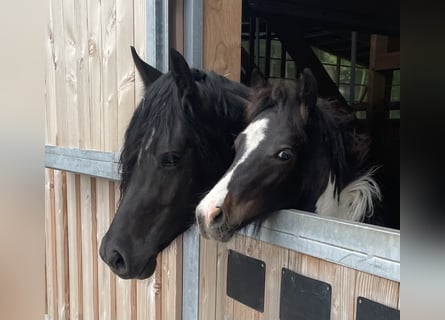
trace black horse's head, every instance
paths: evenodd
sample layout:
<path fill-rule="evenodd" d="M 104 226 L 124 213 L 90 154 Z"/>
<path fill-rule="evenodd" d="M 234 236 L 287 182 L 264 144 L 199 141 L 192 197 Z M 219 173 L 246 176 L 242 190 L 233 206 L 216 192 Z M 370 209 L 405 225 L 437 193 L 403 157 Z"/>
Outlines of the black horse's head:
<path fill-rule="evenodd" d="M 305 70 L 299 81 L 282 81 L 272 84 L 263 83 L 254 90 L 248 110 L 248 126 L 237 138 L 235 143 L 236 155 L 231 166 L 223 177 L 197 206 L 196 215 L 201 234 L 206 237 L 221 241 L 229 241 L 234 231 L 254 220 L 279 209 L 292 208 L 317 212 L 328 215 L 336 216 L 335 208 L 340 202 L 340 209 L 352 207 L 356 204 L 364 208 L 360 212 L 366 209 L 369 194 L 374 195 L 374 182 L 366 175 L 348 188 L 344 187 L 359 175 L 367 146 L 366 140 L 352 130 L 354 118 L 332 108 L 330 103 L 318 98 L 317 83 L 310 70 Z M 346 188 L 346 194 L 339 193 Z M 350 206 L 351 201 L 356 201 Z"/>
<path fill-rule="evenodd" d="M 124 146 L 120 157 L 121 167 L 120 203 L 114 219 L 101 244 L 100 253 L 102 258 L 119 277 L 126 278 L 146 278 L 153 274 L 156 266 L 156 258 L 158 253 L 171 243 L 174 238 L 187 229 L 194 221 L 194 208 L 201 194 L 218 179 L 230 163 L 234 154 L 232 148 L 234 138 L 244 124 L 244 108 L 249 88 L 213 73 L 190 68 L 182 56 L 174 50 L 171 51 L 171 71 L 164 74 L 142 61 L 132 47 L 133 59 L 145 85 L 145 94 L 134 114 L 126 132 Z"/>

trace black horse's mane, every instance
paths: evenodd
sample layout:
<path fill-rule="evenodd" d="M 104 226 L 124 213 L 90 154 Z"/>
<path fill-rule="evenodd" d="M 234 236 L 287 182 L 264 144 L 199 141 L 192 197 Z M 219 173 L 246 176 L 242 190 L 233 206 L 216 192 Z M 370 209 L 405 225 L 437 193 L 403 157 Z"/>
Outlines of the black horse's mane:
<path fill-rule="evenodd" d="M 207 147 L 214 140 L 218 139 L 218 143 L 224 142 L 231 148 L 231 139 L 241 130 L 244 123 L 244 110 L 250 90 L 243 85 L 229 80 L 213 72 L 206 72 L 196 69 L 191 69 L 203 106 L 192 106 L 191 110 L 186 111 L 180 100 L 178 88 L 171 72 L 164 74 L 154 82 L 145 90 L 145 94 L 134 113 L 126 130 L 124 142 L 120 157 L 120 171 L 121 175 L 120 192 L 120 201 L 127 188 L 134 169 L 136 165 L 141 146 L 146 136 L 152 129 L 156 129 L 156 138 L 168 132 L 180 121 L 189 126 L 199 155 L 203 159 L 208 159 L 212 156 Z M 194 112 L 194 107 L 208 107 L 206 121 L 202 121 L 199 114 Z"/>
<path fill-rule="evenodd" d="M 362 130 L 357 119 L 354 114 L 346 112 L 344 108 L 336 106 L 335 101 L 318 98 L 315 107 L 307 107 L 301 100 L 299 82 L 282 80 L 252 91 L 251 102 L 247 109 L 247 123 L 249 123 L 262 112 L 271 108 L 279 108 L 278 112 L 283 112 L 283 118 L 290 122 L 300 140 L 321 139 L 330 151 L 330 161 L 335 178 L 335 190 L 336 194 L 350 181 L 363 173 L 363 168 L 365 164 L 370 143 L 369 136 Z"/>

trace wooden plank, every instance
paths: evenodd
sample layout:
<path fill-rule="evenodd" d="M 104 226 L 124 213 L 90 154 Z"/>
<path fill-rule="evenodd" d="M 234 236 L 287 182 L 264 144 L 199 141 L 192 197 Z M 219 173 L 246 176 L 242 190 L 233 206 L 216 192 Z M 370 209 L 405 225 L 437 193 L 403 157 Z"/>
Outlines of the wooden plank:
<path fill-rule="evenodd" d="M 248 256 L 263 260 L 263 256 L 262 247 L 263 243 L 257 240 L 247 237 L 236 234 L 234 244 L 234 250 Z M 254 320 L 259 318 L 259 312 L 235 300 L 234 299 L 233 310 L 233 319 Z"/>
<path fill-rule="evenodd" d="M 213 0 L 208 0 L 204 2 L 204 8 L 203 23 L 204 27 L 203 44 L 204 42 L 203 64 L 206 69 L 212 70 L 225 76 L 230 79 L 239 81 L 240 77 L 241 55 L 241 14 L 242 0 L 229 0 L 225 1 Z"/>
<path fill-rule="evenodd" d="M 63 12 L 64 34 L 64 43 L 65 75 L 65 83 L 66 105 L 62 108 L 66 108 L 67 126 L 60 128 L 68 132 L 65 140 L 61 143 L 66 146 L 75 147 L 79 147 L 79 130 L 78 99 L 77 86 L 78 82 L 77 75 L 77 67 L 76 52 L 78 39 L 75 24 L 75 15 L 74 4 L 76 0 L 63 0 Z M 62 107 L 59 103 L 58 108 Z"/>
<path fill-rule="evenodd" d="M 67 218 L 66 187 L 66 174 L 63 172 L 55 171 L 54 177 L 55 193 L 55 218 L 56 252 L 57 292 L 58 319 L 69 319 L 69 308 L 70 304 L 69 289 L 69 276 L 68 253 L 68 241 Z"/>
<path fill-rule="evenodd" d="M 67 187 L 67 205 L 68 227 L 69 267 L 70 272 L 69 277 L 70 307 L 70 319 L 82 319 L 83 315 L 83 297 L 82 292 L 83 288 L 82 281 L 82 254 L 81 223 L 80 193 L 80 176 L 70 173 L 66 173 Z"/>
<path fill-rule="evenodd" d="M 116 276 L 116 319 L 128 320 L 132 319 L 132 307 L 131 303 L 132 299 L 132 283 L 130 280 L 126 280 Z M 113 194 L 112 199 L 110 196 L 110 202 L 113 201 L 111 214 L 113 217 L 117 209 L 117 202 L 119 198 L 119 193 L 118 184 L 110 181 L 110 194 Z"/>
<path fill-rule="evenodd" d="M 82 224 L 81 227 L 82 249 L 82 269 L 83 291 L 83 316 L 88 319 L 98 319 L 98 313 L 97 306 L 95 306 L 97 291 L 95 291 L 97 279 L 95 278 L 94 265 L 97 261 L 97 245 L 95 237 L 96 229 L 96 218 L 92 216 L 96 214 L 95 210 L 93 210 L 91 181 L 89 177 L 85 176 L 80 176 L 80 211 Z"/>
<path fill-rule="evenodd" d="M 102 39 L 101 16 L 101 0 L 89 0 L 87 9 L 88 13 L 88 47 L 89 87 L 89 104 L 91 107 L 90 119 L 91 133 L 91 147 L 96 150 L 101 150 L 101 137 L 103 130 L 103 109 L 102 107 L 103 103 L 102 62 Z"/>
<path fill-rule="evenodd" d="M 115 292 L 113 291 L 114 285 L 114 279 L 108 266 L 99 258 L 98 265 L 98 288 L 100 288 L 98 294 L 98 301 L 99 319 L 104 320 L 112 319 L 116 320 L 115 310 L 113 308 L 115 297 Z M 97 244 L 99 248 L 103 236 L 108 229 L 111 221 L 110 214 L 110 202 L 109 181 L 102 179 L 95 179 L 96 187 L 96 208 L 97 230 Z"/>
<path fill-rule="evenodd" d="M 264 313 L 260 314 L 260 319 L 279 319 L 280 297 L 282 267 L 288 267 L 289 254 L 289 250 L 262 242 L 261 244 L 262 248 L 262 259 L 266 265 L 266 281 L 265 288 L 264 309 Z"/>
<path fill-rule="evenodd" d="M 234 249 L 235 245 L 235 238 L 232 238 L 229 242 L 225 243 L 218 243 L 217 250 L 218 255 L 217 257 L 217 261 L 216 296 L 216 313 L 215 320 L 234 320 L 233 314 L 234 306 L 234 300 L 226 295 L 227 281 L 227 269 L 228 249 Z"/>
<path fill-rule="evenodd" d="M 87 149 L 91 149 L 91 124 L 90 115 L 91 109 L 89 96 L 89 52 L 88 29 L 88 14 L 87 10 L 88 4 L 88 0 L 79 0 L 74 2 L 75 20 L 75 26 L 77 39 L 76 48 L 76 62 L 77 66 L 76 70 L 77 74 L 77 96 L 79 127 L 79 147 Z"/>
<path fill-rule="evenodd" d="M 182 255 L 183 257 L 182 248 L 182 235 L 180 235 L 166 248 L 162 252 L 162 262 L 161 281 L 162 287 L 161 294 L 162 308 L 161 313 L 163 319 L 181 320 L 182 316 Z"/>
<path fill-rule="evenodd" d="M 146 0 L 134 0 L 134 46 L 138 53 L 141 58 L 145 60 L 146 56 L 147 45 L 146 14 Z M 136 104 L 138 104 L 144 93 L 142 80 L 139 74 L 135 70 L 135 100 Z"/>
<path fill-rule="evenodd" d="M 208 240 L 200 237 L 200 243 L 199 247 L 200 253 L 200 264 L 199 268 L 200 272 L 199 282 L 199 305 L 198 316 L 200 320 L 211 319 L 215 319 L 216 307 L 216 292 L 220 291 L 219 285 L 220 283 L 217 278 L 217 269 L 218 253 L 217 249 L 218 243 L 213 240 Z"/>
<path fill-rule="evenodd" d="M 400 284 L 397 282 L 389 280 L 359 271 L 357 275 L 355 291 L 355 296 L 354 300 L 356 301 L 359 296 L 364 297 L 387 306 L 397 309 L 399 302 Z M 354 307 L 354 320 L 356 315 L 356 307 Z"/>
<path fill-rule="evenodd" d="M 55 69 L 55 84 L 56 82 L 55 90 L 57 107 L 56 112 L 57 129 L 55 141 L 56 145 L 63 145 L 67 140 L 68 133 L 66 129 L 68 126 L 68 119 L 66 113 L 66 107 L 67 101 L 65 90 L 65 68 L 64 45 L 64 34 L 63 11 L 62 1 L 57 1 L 53 0 L 51 3 L 53 22 L 53 37 L 54 45 L 53 58 Z"/>
<path fill-rule="evenodd" d="M 101 12 L 102 44 L 102 66 L 103 76 L 102 80 L 103 84 L 103 129 L 101 139 L 101 146 L 103 151 L 116 151 L 118 145 L 117 141 L 118 113 L 118 99 L 117 66 L 117 48 L 116 44 L 117 38 L 117 28 L 116 26 L 117 12 L 116 2 L 111 1 L 102 2 Z"/>
<path fill-rule="evenodd" d="M 46 48 L 45 90 L 45 102 L 46 100 L 45 117 L 46 122 L 45 129 L 45 143 L 48 144 L 55 145 L 56 143 L 57 122 L 56 107 L 56 86 L 55 73 L 56 65 L 54 47 L 54 27 L 52 1 L 50 1 L 47 27 Z"/>
<path fill-rule="evenodd" d="M 396 51 L 398 52 L 391 52 L 381 53 L 376 56 L 373 67 L 375 71 L 379 71 L 392 70 L 400 69 L 400 51 Z"/>
<path fill-rule="evenodd" d="M 135 70 L 134 64 L 131 56 L 130 45 L 134 44 L 133 31 L 134 24 L 133 15 L 134 10 L 133 5 L 133 1 L 117 1 L 116 17 L 117 49 L 116 47 L 117 63 L 117 74 L 118 94 L 117 101 L 118 105 L 117 126 L 117 146 L 119 151 L 124 140 L 124 135 L 132 114 L 134 110 L 135 100 L 134 76 Z"/>
<path fill-rule="evenodd" d="M 56 254 L 55 219 L 55 201 L 54 178 L 54 170 L 45 169 L 45 227 L 46 251 L 46 285 L 47 307 L 47 313 L 50 319 L 56 320 L 58 319 L 57 310 L 57 280 L 56 267 L 57 258 Z"/>

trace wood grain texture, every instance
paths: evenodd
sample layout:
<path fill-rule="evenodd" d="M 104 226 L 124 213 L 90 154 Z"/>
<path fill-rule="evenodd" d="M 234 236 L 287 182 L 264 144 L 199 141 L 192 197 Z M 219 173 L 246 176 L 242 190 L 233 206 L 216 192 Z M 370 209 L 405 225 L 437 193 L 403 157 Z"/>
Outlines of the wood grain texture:
<path fill-rule="evenodd" d="M 69 278 L 70 306 L 70 319 L 82 319 L 83 315 L 83 297 L 82 292 L 83 288 L 82 279 L 82 245 L 81 230 L 80 197 L 80 176 L 72 173 L 67 173 L 66 177 L 67 181 L 67 209 L 68 227 L 69 271 L 70 269 Z"/>
<path fill-rule="evenodd" d="M 208 240 L 201 237 L 199 238 L 200 243 L 199 247 L 200 251 L 200 263 L 199 268 L 200 272 L 199 283 L 199 301 L 200 309 L 199 307 L 198 317 L 200 320 L 209 319 L 214 319 L 216 310 L 216 293 L 220 290 L 219 286 L 221 283 L 217 281 L 217 268 L 218 254 L 217 249 L 218 243 L 213 240 Z"/>
<path fill-rule="evenodd" d="M 55 203 L 54 170 L 50 169 L 45 169 L 45 216 L 46 260 L 46 281 L 47 313 L 50 319 L 58 319 L 57 312 L 57 271 L 56 261 L 57 263 L 56 247 Z"/>
<path fill-rule="evenodd" d="M 203 63 L 205 68 L 224 75 L 230 79 L 239 81 L 240 77 L 241 55 L 241 13 L 242 0 L 206 0 L 204 3 L 203 39 L 204 44 L 203 47 Z"/>

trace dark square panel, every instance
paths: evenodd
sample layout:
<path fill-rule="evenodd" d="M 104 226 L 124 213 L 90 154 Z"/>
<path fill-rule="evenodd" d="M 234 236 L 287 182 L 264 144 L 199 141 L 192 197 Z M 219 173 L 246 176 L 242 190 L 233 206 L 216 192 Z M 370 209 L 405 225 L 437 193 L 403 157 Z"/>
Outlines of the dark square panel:
<path fill-rule="evenodd" d="M 282 271 L 280 301 L 280 320 L 330 320 L 331 302 L 331 286 L 327 283 L 310 278 L 294 272 L 283 267 Z"/>
<path fill-rule="evenodd" d="M 400 320 L 400 310 L 394 309 L 384 305 L 368 299 L 362 297 L 358 297 L 357 302 L 357 311 L 356 320 Z"/>
<path fill-rule="evenodd" d="M 243 255 L 230 249 L 228 254 L 227 277 L 227 295 L 232 298 L 258 311 L 263 312 L 264 308 L 265 273 L 265 263 L 260 260 Z"/>

